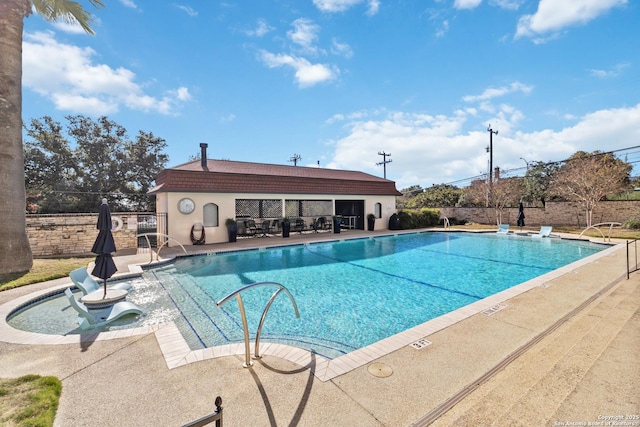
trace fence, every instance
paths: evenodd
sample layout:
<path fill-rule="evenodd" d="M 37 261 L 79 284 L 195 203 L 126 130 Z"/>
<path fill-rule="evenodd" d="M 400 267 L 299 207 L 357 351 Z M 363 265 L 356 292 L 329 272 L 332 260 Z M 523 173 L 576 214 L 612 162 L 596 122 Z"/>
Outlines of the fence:
<path fill-rule="evenodd" d="M 547 202 L 545 207 L 525 207 L 525 222 L 527 226 L 553 225 L 557 226 L 564 225 L 586 227 L 586 214 L 583 208 L 579 203 L 571 202 Z M 593 212 L 592 223 L 615 222 L 623 223 L 629 219 L 640 218 L 640 200 L 633 200 L 629 201 L 602 201 L 597 204 Z M 448 207 L 439 207 L 441 216 L 474 222 L 484 224 L 497 224 L 496 211 L 492 208 Z M 518 207 L 503 208 L 501 223 L 516 225 L 518 212 Z"/>
<path fill-rule="evenodd" d="M 26 230 L 34 257 L 42 257 L 83 256 L 91 254 L 90 250 L 98 234 L 97 223 L 98 214 L 84 213 L 80 214 L 62 214 L 26 215 Z M 142 213 L 130 212 L 124 213 L 112 212 L 113 230 L 113 237 L 118 251 L 133 250 L 138 250 L 138 241 L 137 236 L 142 228 L 146 231 L 151 229 L 166 234 L 167 225 L 166 220 L 166 214 Z"/>
<path fill-rule="evenodd" d="M 629 279 L 631 273 L 639 270 L 638 257 L 638 252 L 637 243 L 640 239 L 636 239 L 632 241 L 627 241 L 626 247 L 627 253 L 626 251 L 627 257 L 627 279 Z M 630 247 L 633 244 L 633 255 L 635 259 L 635 264 L 630 259 L 631 254 Z"/>

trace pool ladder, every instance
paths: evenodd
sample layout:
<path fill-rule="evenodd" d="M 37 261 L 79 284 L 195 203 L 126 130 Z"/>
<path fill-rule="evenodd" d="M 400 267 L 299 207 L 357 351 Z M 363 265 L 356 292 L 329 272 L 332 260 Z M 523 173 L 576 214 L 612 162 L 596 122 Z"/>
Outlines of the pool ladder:
<path fill-rule="evenodd" d="M 226 296 L 216 303 L 219 308 L 235 296 L 238 304 L 242 320 L 244 336 L 245 352 L 245 361 L 242 366 L 246 368 L 252 366 L 253 363 L 250 358 L 250 346 L 247 320 L 241 293 L 251 288 L 266 286 L 276 286 L 278 288 L 272 295 L 266 305 L 263 312 L 257 329 L 254 354 L 254 358 L 260 358 L 259 347 L 261 331 L 269 309 L 276 297 L 283 291 L 287 294 L 294 308 L 296 317 L 300 317 L 297 305 L 292 295 L 286 287 L 276 282 L 258 282 L 240 288 Z"/>

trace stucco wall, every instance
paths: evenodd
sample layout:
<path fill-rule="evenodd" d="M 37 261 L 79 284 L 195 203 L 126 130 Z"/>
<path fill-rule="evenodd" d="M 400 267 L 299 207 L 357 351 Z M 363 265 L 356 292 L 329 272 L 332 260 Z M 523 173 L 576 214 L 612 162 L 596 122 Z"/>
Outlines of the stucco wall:
<path fill-rule="evenodd" d="M 98 214 L 61 214 L 57 215 L 26 215 L 26 229 L 34 257 L 90 255 L 93 244 L 98 234 L 97 223 Z M 117 250 L 132 249 L 137 247 L 137 213 L 112 213 L 112 219 L 117 223 L 119 219 L 122 223 L 122 229 L 112 231 Z"/>
<path fill-rule="evenodd" d="M 586 227 L 586 213 L 580 204 L 568 202 L 548 202 L 544 208 L 531 208 L 525 207 L 526 226 L 555 225 L 568 225 L 582 227 Z M 640 218 L 640 201 L 604 201 L 598 203 L 593 213 L 592 223 L 613 222 L 618 222 L 622 223 L 631 218 Z M 497 224 L 495 209 L 490 208 L 453 208 L 448 207 L 439 209 L 442 216 L 484 224 Z M 516 225 L 518 208 L 507 208 L 503 210 L 502 223 Z"/>
<path fill-rule="evenodd" d="M 213 203 L 217 205 L 219 210 L 219 225 L 215 227 L 205 227 L 206 243 L 222 243 L 228 241 L 228 233 L 224 222 L 228 218 L 235 218 L 235 200 L 240 199 L 325 200 L 331 200 L 335 206 L 335 200 L 365 200 L 365 215 L 374 212 L 375 203 L 382 203 L 382 217 L 376 220 L 375 229 L 387 229 L 390 216 L 396 212 L 395 205 L 395 196 L 372 196 L 356 195 L 334 196 L 323 194 L 285 194 L 245 193 L 240 194 L 220 193 L 179 193 L 157 193 L 156 208 L 158 213 L 167 212 L 168 232 L 169 236 L 176 239 L 182 244 L 191 244 L 190 234 L 192 226 L 196 223 L 203 223 L 203 206 L 208 203 Z M 195 210 L 190 214 L 183 214 L 178 211 L 178 202 L 185 197 L 191 198 L 195 203 Z M 175 245 L 174 241 L 170 241 L 168 246 Z"/>

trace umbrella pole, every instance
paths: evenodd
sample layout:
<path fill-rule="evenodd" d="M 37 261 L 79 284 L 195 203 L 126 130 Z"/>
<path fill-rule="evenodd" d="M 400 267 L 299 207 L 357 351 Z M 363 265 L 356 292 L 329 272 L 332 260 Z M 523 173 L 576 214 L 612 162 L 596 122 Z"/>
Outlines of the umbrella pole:
<path fill-rule="evenodd" d="M 103 299 L 106 298 L 107 290 L 107 281 L 108 280 L 104 279 L 104 292 Z"/>

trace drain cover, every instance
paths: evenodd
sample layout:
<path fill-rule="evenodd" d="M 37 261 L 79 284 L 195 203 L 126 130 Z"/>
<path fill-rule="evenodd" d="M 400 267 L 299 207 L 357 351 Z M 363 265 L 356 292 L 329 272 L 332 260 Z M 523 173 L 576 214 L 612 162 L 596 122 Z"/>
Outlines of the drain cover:
<path fill-rule="evenodd" d="M 368 370 L 371 375 L 381 378 L 389 377 L 393 373 L 392 368 L 382 363 L 376 362 L 368 366 Z"/>

